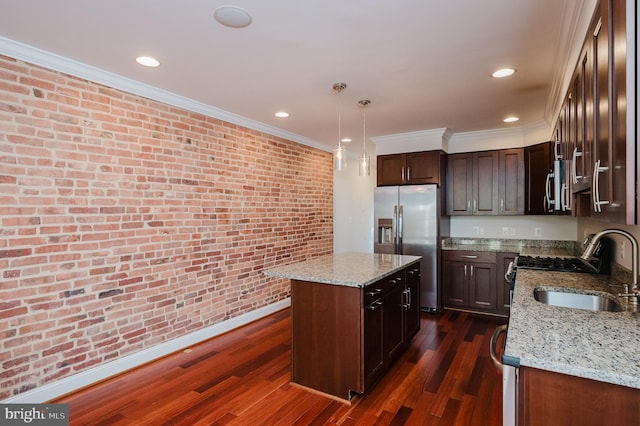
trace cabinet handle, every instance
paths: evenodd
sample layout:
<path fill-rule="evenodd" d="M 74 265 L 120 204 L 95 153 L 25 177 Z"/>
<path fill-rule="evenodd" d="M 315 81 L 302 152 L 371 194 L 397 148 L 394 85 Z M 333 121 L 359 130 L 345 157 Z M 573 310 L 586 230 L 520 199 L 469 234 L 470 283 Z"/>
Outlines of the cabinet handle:
<path fill-rule="evenodd" d="M 407 181 L 410 181 L 410 166 L 407 166 Z"/>
<path fill-rule="evenodd" d="M 579 180 L 583 178 L 583 176 L 582 175 L 578 176 L 577 173 L 577 165 L 576 167 L 577 159 L 578 157 L 582 157 L 583 153 L 580 151 L 578 151 L 577 147 L 574 147 L 573 154 L 571 170 L 572 180 L 574 184 L 577 184 Z"/>
<path fill-rule="evenodd" d="M 552 206 L 555 204 L 555 200 L 551 199 L 551 179 L 555 177 L 555 175 L 552 170 L 551 172 L 547 173 L 545 185 L 545 205 L 546 211 L 550 211 Z"/>
<path fill-rule="evenodd" d="M 568 185 L 563 183 L 562 185 L 561 198 L 562 211 L 570 211 L 571 209 L 571 197 L 570 190 L 568 186 Z"/>
<path fill-rule="evenodd" d="M 471 200 L 468 200 L 467 203 L 467 212 L 471 212 Z"/>
<path fill-rule="evenodd" d="M 473 201 L 473 213 L 477 213 L 478 209 L 477 211 L 477 201 L 475 198 Z"/>
<path fill-rule="evenodd" d="M 473 278 L 474 271 L 474 267 L 472 264 L 470 267 L 470 276 L 472 280 Z"/>
<path fill-rule="evenodd" d="M 411 307 L 412 303 L 411 290 L 409 289 L 406 290 L 408 296 L 407 309 L 409 309 Z"/>
<path fill-rule="evenodd" d="M 465 264 L 464 267 L 464 274 L 466 280 L 467 274 L 467 264 Z"/>
<path fill-rule="evenodd" d="M 461 255 L 461 257 L 469 259 L 477 259 L 477 255 Z"/>
<path fill-rule="evenodd" d="M 599 187 L 599 174 L 602 172 L 608 171 L 609 167 L 600 166 L 600 160 L 596 160 L 594 167 L 593 180 L 592 184 L 593 202 L 594 211 L 598 213 L 602 212 L 602 207 L 600 206 L 609 204 L 609 201 L 605 200 L 605 201 L 600 200 Z"/>
<path fill-rule="evenodd" d="M 380 293 L 383 290 L 380 288 L 376 288 L 371 291 L 367 292 L 367 295 L 371 296 L 375 296 L 375 295 Z"/>
<path fill-rule="evenodd" d="M 401 168 L 401 181 L 405 182 L 405 168 L 403 165 Z"/>
<path fill-rule="evenodd" d="M 500 204 L 500 212 L 504 212 L 505 211 L 504 204 L 504 199 L 501 199 Z"/>
<path fill-rule="evenodd" d="M 376 302 L 372 304 L 367 307 L 369 310 L 374 311 L 381 307 L 383 304 L 383 302 L 379 301 Z"/>

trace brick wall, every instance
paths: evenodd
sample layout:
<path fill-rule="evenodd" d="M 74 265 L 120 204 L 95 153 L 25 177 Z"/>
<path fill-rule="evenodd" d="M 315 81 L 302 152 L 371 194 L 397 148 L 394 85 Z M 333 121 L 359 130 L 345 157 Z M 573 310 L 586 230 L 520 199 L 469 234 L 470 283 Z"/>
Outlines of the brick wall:
<path fill-rule="evenodd" d="M 15 60 L 0 56 L 0 381 L 0 400 L 289 297 L 289 281 L 262 277 L 263 268 L 332 252 L 333 178 L 331 154 L 302 145 Z"/>

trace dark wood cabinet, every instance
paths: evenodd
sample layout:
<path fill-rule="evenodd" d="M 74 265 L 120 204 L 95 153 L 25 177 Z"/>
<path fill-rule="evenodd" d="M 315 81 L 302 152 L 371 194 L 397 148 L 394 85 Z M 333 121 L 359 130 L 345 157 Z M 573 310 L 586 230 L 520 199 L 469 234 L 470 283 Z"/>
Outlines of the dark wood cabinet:
<path fill-rule="evenodd" d="M 636 58 L 636 50 L 629 52 L 628 39 L 626 0 L 601 0 L 597 6 L 568 89 L 566 97 L 557 119 L 556 129 L 563 151 L 563 159 L 567 160 L 567 185 L 569 193 L 567 200 L 574 216 L 589 216 L 596 219 L 610 222 L 635 224 L 637 220 L 636 189 L 637 178 L 634 173 L 629 173 L 628 151 L 633 155 L 636 151 L 634 137 L 628 137 L 627 109 L 629 104 L 637 105 L 636 94 L 627 87 L 628 58 Z M 637 126 L 634 122 L 630 128 L 634 131 Z"/>
<path fill-rule="evenodd" d="M 525 174 L 524 167 L 524 149 L 520 148 L 499 150 L 498 185 L 499 215 L 520 215 L 524 214 L 525 208 L 525 191 L 524 178 Z"/>
<path fill-rule="evenodd" d="M 446 210 L 448 215 L 522 215 L 525 211 L 525 179 L 524 150 L 520 148 L 455 154 L 449 155 L 447 162 Z"/>
<path fill-rule="evenodd" d="M 518 381 L 518 424 L 527 426 L 546 425 L 552 424 L 565 425 L 603 425 L 610 424 L 627 425 L 640 424 L 640 390 L 632 388 L 528 367 L 520 367 Z"/>
<path fill-rule="evenodd" d="M 385 350 L 383 345 L 385 332 L 384 323 L 384 299 L 379 297 L 365 306 L 363 314 L 363 357 L 364 379 L 364 389 L 369 388 L 378 378 L 381 375 L 385 357 Z"/>
<path fill-rule="evenodd" d="M 381 155 L 377 157 L 377 186 L 413 184 L 434 184 L 441 185 L 443 182 L 443 177 L 446 161 L 446 154 L 442 151 L 424 151 L 422 152 L 417 152 L 397 154 Z"/>
<path fill-rule="evenodd" d="M 524 147 L 524 153 L 525 183 L 525 214 L 536 215 L 542 215 L 552 213 L 552 207 L 548 204 L 547 183 L 547 176 L 552 170 L 553 159 L 552 142 L 546 142 L 540 144 Z"/>
<path fill-rule="evenodd" d="M 496 253 L 492 252 L 462 251 L 455 250 L 443 252 L 443 300 L 445 307 L 459 308 L 492 312 L 497 312 L 496 259 Z"/>
<path fill-rule="evenodd" d="M 292 382 L 344 399 L 349 400 L 356 393 L 366 393 L 384 374 L 393 362 L 405 349 L 420 328 L 419 295 L 420 264 L 416 263 L 363 288 L 295 280 L 291 280 L 292 304 Z"/>
<path fill-rule="evenodd" d="M 404 293 L 405 295 L 404 303 L 405 315 L 404 314 L 405 321 L 404 325 L 405 339 L 407 343 L 420 331 L 420 287 L 421 273 L 419 264 L 407 269 L 406 282 Z"/>

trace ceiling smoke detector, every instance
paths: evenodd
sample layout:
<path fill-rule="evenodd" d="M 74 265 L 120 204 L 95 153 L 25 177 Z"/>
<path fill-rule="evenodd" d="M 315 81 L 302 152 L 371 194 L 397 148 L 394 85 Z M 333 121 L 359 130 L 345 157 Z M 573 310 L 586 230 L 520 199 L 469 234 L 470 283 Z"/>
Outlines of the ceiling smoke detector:
<path fill-rule="evenodd" d="M 225 26 L 233 28 L 243 28 L 249 26 L 252 22 L 252 16 L 244 9 L 239 7 L 226 5 L 218 7 L 214 12 L 214 17 L 216 21 Z"/>

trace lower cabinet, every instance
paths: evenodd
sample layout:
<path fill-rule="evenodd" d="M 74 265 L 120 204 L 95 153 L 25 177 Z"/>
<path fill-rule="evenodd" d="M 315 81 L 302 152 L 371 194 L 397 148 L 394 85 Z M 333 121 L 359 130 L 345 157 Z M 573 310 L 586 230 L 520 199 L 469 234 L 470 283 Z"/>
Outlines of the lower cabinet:
<path fill-rule="evenodd" d="M 504 278 L 508 261 L 516 257 L 514 253 L 501 253 L 476 251 L 448 250 L 443 252 L 442 285 L 444 306 L 448 308 L 468 310 L 503 315 L 509 315 L 509 287 Z"/>
<path fill-rule="evenodd" d="M 563 425 L 640 425 L 640 390 L 633 388 L 532 368 L 520 367 L 518 382 L 518 424 L 528 426 L 556 424 Z"/>
<path fill-rule="evenodd" d="M 445 307 L 452 307 L 495 311 L 497 307 L 496 274 L 496 254 L 492 252 L 460 251 L 445 251 L 443 255 L 443 299 Z"/>
<path fill-rule="evenodd" d="M 371 389 L 406 348 L 420 328 L 419 294 L 420 264 L 417 263 L 381 280 L 362 288 L 294 280 L 291 281 L 292 304 L 292 363 L 291 382 L 296 383 L 349 401 L 355 393 L 362 394 Z"/>

